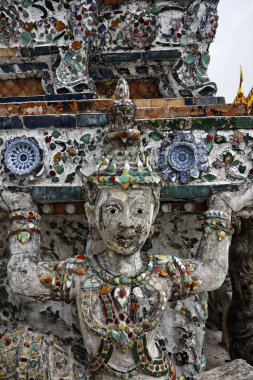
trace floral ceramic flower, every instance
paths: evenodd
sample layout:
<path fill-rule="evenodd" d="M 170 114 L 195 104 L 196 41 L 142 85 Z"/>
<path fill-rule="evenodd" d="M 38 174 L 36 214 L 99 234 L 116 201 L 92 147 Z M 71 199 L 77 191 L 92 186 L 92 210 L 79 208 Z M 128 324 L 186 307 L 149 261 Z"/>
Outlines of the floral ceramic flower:
<path fill-rule="evenodd" d="M 2 161 L 5 166 L 5 171 L 14 175 L 21 176 L 26 176 L 33 173 L 35 177 L 42 171 L 43 167 L 43 152 L 40 148 L 38 143 L 36 139 L 29 137 L 30 138 L 20 137 L 15 138 L 11 139 L 6 142 L 6 149 L 2 151 L 3 159 Z"/>
<path fill-rule="evenodd" d="M 175 182 L 179 176 L 179 181 L 183 184 L 188 183 L 192 179 L 198 179 L 202 171 L 207 171 L 208 151 L 206 147 L 204 139 L 200 139 L 196 140 L 192 132 L 178 132 L 176 133 L 169 133 L 163 141 L 161 146 L 158 151 L 158 166 L 160 169 L 164 180 Z"/>

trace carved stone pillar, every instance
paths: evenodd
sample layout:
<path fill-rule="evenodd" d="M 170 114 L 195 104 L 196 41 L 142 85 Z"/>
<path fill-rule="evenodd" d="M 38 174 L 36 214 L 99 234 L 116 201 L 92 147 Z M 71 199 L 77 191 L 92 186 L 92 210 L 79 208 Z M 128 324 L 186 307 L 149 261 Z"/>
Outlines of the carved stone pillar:
<path fill-rule="evenodd" d="M 229 338 L 231 359 L 242 358 L 252 365 L 253 363 L 253 219 L 241 219 L 241 231 L 239 235 L 235 236 L 230 249 L 230 274 L 233 292 L 232 302 L 228 312 L 228 334 Z"/>

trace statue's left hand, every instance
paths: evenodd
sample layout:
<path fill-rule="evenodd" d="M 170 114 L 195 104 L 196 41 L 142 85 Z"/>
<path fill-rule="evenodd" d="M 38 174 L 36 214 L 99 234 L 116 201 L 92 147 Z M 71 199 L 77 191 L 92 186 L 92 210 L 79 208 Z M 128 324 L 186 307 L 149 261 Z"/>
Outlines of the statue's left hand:
<path fill-rule="evenodd" d="M 246 185 L 236 192 L 226 192 L 221 194 L 220 196 L 226 203 L 231 210 L 235 213 L 239 211 L 240 211 L 246 207 L 253 207 L 253 183 L 248 186 Z"/>
<path fill-rule="evenodd" d="M 25 210 L 34 209 L 35 206 L 30 193 L 29 192 L 17 191 L 5 190 L 5 189 L 1 191 L 0 196 L 0 208 L 4 211 L 10 212 L 16 210 L 21 210 L 19 209 Z"/>

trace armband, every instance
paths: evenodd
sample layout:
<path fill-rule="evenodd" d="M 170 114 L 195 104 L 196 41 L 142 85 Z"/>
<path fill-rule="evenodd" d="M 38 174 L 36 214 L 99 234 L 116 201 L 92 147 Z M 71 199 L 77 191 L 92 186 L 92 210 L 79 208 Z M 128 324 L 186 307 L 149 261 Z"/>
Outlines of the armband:
<path fill-rule="evenodd" d="M 8 236 L 17 235 L 17 239 L 23 244 L 25 244 L 29 242 L 32 234 L 37 233 L 35 234 L 40 234 L 39 221 L 39 217 L 40 219 L 38 212 L 35 210 L 18 210 L 11 212 L 9 216 L 10 222 L 12 223 Z"/>

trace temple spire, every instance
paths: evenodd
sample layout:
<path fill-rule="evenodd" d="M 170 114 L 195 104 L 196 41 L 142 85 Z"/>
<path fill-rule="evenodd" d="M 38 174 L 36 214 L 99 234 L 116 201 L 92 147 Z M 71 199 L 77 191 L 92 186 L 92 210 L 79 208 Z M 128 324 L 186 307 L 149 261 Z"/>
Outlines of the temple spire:
<path fill-rule="evenodd" d="M 239 87 L 236 98 L 235 97 L 234 104 L 247 104 L 247 100 L 244 94 L 244 92 L 242 88 L 242 84 L 244 79 L 243 70 L 241 66 L 240 69 L 240 80 Z"/>

